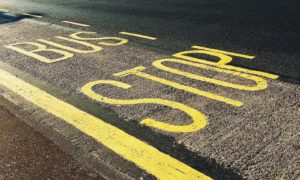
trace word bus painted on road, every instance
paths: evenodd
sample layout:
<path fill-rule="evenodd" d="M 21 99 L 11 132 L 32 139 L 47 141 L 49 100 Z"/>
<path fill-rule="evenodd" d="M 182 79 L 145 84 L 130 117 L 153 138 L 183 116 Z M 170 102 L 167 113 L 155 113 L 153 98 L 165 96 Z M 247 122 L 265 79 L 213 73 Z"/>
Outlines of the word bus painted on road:
<path fill-rule="evenodd" d="M 152 66 L 160 70 L 195 80 L 219 86 L 245 91 L 258 91 L 266 89 L 268 85 L 266 78 L 271 79 L 276 79 L 280 76 L 264 72 L 228 65 L 233 61 L 233 57 L 237 57 L 249 59 L 253 59 L 255 57 L 236 53 L 199 46 L 193 46 L 191 50 L 184 51 L 174 54 L 172 58 L 162 59 L 156 60 L 152 62 Z M 68 43 L 78 44 L 86 47 L 86 49 L 80 49 L 61 44 L 52 40 L 37 39 L 37 42 L 24 42 L 7 45 L 5 47 L 33 58 L 43 63 L 55 63 L 70 59 L 76 54 L 82 54 L 95 53 L 103 50 L 103 46 L 119 46 L 128 43 L 128 39 L 116 37 L 102 37 L 94 32 L 78 32 L 70 34 L 68 37 L 57 36 L 53 38 L 62 40 Z M 194 132 L 204 128 L 207 124 L 207 117 L 197 109 L 188 106 L 182 103 L 165 99 L 157 98 L 125 99 L 116 99 L 104 96 L 94 91 L 92 87 L 99 86 L 113 86 L 117 88 L 128 89 L 132 87 L 131 85 L 120 81 L 106 79 L 86 83 L 81 89 L 81 92 L 90 98 L 97 101 L 114 105 L 127 105 L 150 104 L 155 104 L 164 106 L 184 112 L 192 119 L 192 123 L 185 125 L 175 125 L 163 122 L 159 120 L 151 118 L 143 119 L 140 123 L 150 127 L 165 131 L 178 133 L 187 132 Z M 114 77 L 123 78 L 129 75 L 137 76 L 149 80 L 190 93 L 224 103 L 232 106 L 239 107 L 245 105 L 242 101 L 226 97 L 221 95 L 185 85 L 174 81 L 165 79 L 145 72 L 146 67 L 142 66 L 137 67 L 117 73 L 113 74 Z M 191 73 L 165 65 L 167 63 L 172 63 L 185 65 L 200 69 L 204 69 L 226 74 L 252 81 L 256 85 L 244 85 L 220 80 Z M 219 59 L 217 63 L 204 59 L 194 57 L 194 54 L 210 56 Z M 43 52 L 50 52 L 57 55 L 51 58 L 43 55 Z M 28 51 L 28 46 L 32 48 Z"/>

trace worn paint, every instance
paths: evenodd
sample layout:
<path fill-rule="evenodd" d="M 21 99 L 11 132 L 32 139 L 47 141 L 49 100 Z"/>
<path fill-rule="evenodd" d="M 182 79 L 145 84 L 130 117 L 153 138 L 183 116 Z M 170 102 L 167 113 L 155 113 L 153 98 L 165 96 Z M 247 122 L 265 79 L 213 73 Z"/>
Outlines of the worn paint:
<path fill-rule="evenodd" d="M 126 32 L 120 32 L 120 34 L 131 36 L 133 36 L 145 39 L 152 40 L 156 40 L 157 38 L 149 36 L 139 34 Z"/>
<path fill-rule="evenodd" d="M 91 26 L 86 24 L 70 21 L 61 21 L 64 23 L 75 25 L 80 26 L 87 27 Z"/>

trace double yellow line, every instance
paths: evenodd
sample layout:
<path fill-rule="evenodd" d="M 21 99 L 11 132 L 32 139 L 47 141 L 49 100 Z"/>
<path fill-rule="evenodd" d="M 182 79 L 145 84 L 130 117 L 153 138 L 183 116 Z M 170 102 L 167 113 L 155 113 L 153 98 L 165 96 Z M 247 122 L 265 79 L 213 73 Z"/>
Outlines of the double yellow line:
<path fill-rule="evenodd" d="M 61 119 L 67 123 L 73 126 L 107 147 L 124 158 L 134 163 L 138 166 L 159 179 L 190 179 L 201 179 L 205 180 L 211 178 L 166 154 L 161 152 L 155 148 L 140 140 L 115 127 L 94 116 L 91 115 L 59 99 L 36 87 L 20 79 L 8 72 L 0 69 L 0 85 L 4 86 L 18 95 L 49 113 Z"/>

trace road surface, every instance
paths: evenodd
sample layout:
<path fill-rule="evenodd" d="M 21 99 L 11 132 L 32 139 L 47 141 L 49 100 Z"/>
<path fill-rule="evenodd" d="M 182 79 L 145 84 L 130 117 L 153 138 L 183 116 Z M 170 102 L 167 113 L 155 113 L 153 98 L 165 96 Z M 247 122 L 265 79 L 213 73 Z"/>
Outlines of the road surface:
<path fill-rule="evenodd" d="M 14 0 L 6 1 L 0 0 L 0 35 L 1 42 L 0 53 L 0 74 L 1 94 L 19 106 L 22 111 L 32 114 L 36 123 L 44 126 L 39 131 L 55 131 L 48 137 L 72 153 L 71 154 L 96 169 L 107 167 L 111 170 L 101 175 L 112 178 L 209 179 L 298 179 L 300 172 L 299 141 L 300 93 L 299 28 L 296 24 L 300 21 L 299 2 L 290 0 L 286 1 L 249 1 L 227 0 L 197 1 L 193 0 L 181 1 L 93 0 L 82 1 L 76 0 L 59 1 L 39 0 Z"/>
<path fill-rule="evenodd" d="M 42 135 L 20 121 L 20 117 L 25 118 L 24 114 L 20 114 L 15 106 L 11 103 L 4 99 L 0 98 L 0 140 L 0 179 L 3 180 L 28 179 L 75 179 L 79 180 L 84 179 L 95 180 L 102 179 L 97 174 L 89 170 L 61 151 L 57 146 Z"/>

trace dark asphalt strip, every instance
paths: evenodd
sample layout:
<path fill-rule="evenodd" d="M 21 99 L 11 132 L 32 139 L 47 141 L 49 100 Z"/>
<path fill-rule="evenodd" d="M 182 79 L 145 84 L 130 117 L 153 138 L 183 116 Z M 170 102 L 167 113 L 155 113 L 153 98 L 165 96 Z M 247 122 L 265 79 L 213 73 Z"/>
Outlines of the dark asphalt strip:
<path fill-rule="evenodd" d="M 102 180 L 103 178 L 99 177 L 96 173 L 79 164 L 70 156 L 61 151 L 57 145 L 50 141 L 41 134 L 22 122 L 24 117 L 16 113 L 16 107 L 2 97 L 0 97 L 0 179 L 12 180 L 16 179 L 71 179 Z"/>

